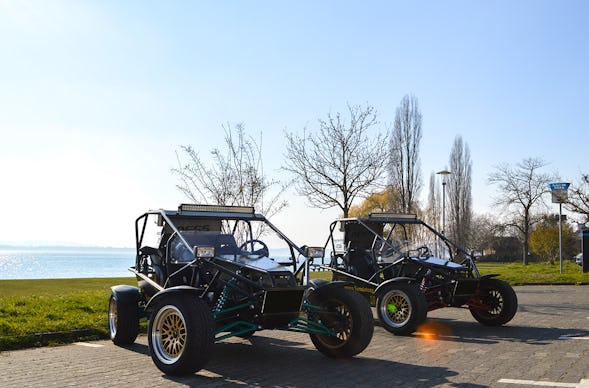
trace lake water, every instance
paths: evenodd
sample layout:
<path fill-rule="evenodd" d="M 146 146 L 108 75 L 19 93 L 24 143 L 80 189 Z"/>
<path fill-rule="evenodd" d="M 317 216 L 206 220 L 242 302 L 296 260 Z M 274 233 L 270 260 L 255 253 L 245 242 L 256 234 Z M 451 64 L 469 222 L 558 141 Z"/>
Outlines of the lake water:
<path fill-rule="evenodd" d="M 106 277 L 130 277 L 134 275 L 126 269 L 135 264 L 135 250 L 128 248 L 58 247 L 0 247 L 0 279 L 32 279 L 55 278 L 83 278 Z"/>
<path fill-rule="evenodd" d="M 135 264 L 135 249 L 129 248 L 66 247 L 0 247 L 0 280 L 15 279 L 73 278 L 133 277 L 134 275 L 127 269 Z M 284 258 L 289 256 L 287 250 L 281 249 L 272 250 L 272 258 Z"/>

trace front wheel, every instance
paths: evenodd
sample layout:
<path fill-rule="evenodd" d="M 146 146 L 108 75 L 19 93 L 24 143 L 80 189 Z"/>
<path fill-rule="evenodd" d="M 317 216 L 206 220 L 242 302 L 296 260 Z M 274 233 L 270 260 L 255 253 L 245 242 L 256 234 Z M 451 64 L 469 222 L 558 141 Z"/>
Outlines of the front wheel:
<path fill-rule="evenodd" d="M 488 326 L 497 326 L 502 325 L 510 321 L 514 316 L 517 310 L 518 304 L 517 297 L 514 290 L 507 282 L 497 279 L 485 279 L 480 282 L 478 293 L 478 300 L 476 304 L 469 305 L 469 309 L 473 317 L 482 324 Z"/>
<path fill-rule="evenodd" d="M 110 297 L 109 302 L 108 317 L 109 331 L 110 337 L 114 344 L 122 346 L 127 345 L 131 345 L 137 337 L 139 330 L 139 318 L 138 303 L 134 300 L 131 299 L 126 301 L 113 292 Z"/>
<path fill-rule="evenodd" d="M 376 304 L 376 308 L 379 319 L 385 329 L 390 332 L 397 335 L 408 335 L 414 332 L 421 323 L 426 319 L 427 311 L 427 302 L 423 293 L 414 285 L 406 283 L 392 283 L 379 290 Z"/>
<path fill-rule="evenodd" d="M 333 332 L 333 335 L 323 334 L 310 334 L 311 341 L 320 352 L 329 357 L 336 358 L 347 358 L 355 356 L 364 350 L 369 344 L 373 336 L 374 324 L 372 313 L 368 301 L 359 293 L 339 287 L 328 287 L 314 291 L 309 298 L 310 302 L 317 306 L 318 310 L 311 313 L 309 318 L 320 323 Z"/>
<path fill-rule="evenodd" d="M 212 315 L 207 306 L 202 300 L 196 297 L 189 297 L 184 295 L 174 296 L 174 298 L 166 298 L 157 305 L 150 318 L 148 330 L 148 343 L 151 357 L 156 366 L 163 372 L 170 375 L 180 375 L 193 373 L 204 367 L 210 358 L 214 342 L 214 323 Z"/>

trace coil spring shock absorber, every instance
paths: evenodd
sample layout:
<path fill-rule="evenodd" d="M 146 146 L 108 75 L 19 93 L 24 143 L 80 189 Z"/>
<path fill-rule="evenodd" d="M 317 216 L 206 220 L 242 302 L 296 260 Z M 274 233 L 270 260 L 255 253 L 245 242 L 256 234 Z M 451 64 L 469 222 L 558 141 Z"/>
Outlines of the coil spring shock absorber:
<path fill-rule="evenodd" d="M 226 304 L 230 298 L 232 294 L 232 290 L 230 286 L 231 285 L 235 285 L 236 281 L 235 278 L 232 278 L 223 289 L 220 296 L 219 297 L 214 309 L 214 312 L 217 313 L 221 312 L 225 307 Z"/>
<path fill-rule="evenodd" d="M 432 270 L 428 269 L 424 276 L 423 276 L 419 286 L 421 292 L 425 293 L 425 292 L 427 289 L 427 281 L 426 279 L 431 275 L 431 271 Z"/>

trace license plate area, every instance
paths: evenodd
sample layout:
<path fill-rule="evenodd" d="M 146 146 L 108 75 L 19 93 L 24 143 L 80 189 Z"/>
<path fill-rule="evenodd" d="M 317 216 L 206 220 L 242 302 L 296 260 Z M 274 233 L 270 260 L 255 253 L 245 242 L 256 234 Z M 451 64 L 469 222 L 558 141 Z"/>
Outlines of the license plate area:
<path fill-rule="evenodd" d="M 478 287 L 479 281 L 476 279 L 464 279 L 456 281 L 454 291 L 454 296 L 469 296 L 475 294 Z"/>
<path fill-rule="evenodd" d="M 270 289 L 265 292 L 262 308 L 262 314 L 277 314 L 295 312 L 300 311 L 304 296 L 305 288 L 301 287 L 295 288 Z"/>

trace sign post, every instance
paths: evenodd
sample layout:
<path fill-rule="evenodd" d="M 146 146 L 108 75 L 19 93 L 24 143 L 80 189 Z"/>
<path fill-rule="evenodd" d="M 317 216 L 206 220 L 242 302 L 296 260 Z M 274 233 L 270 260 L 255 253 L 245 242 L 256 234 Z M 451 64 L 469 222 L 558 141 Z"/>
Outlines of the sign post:
<path fill-rule="evenodd" d="M 560 182 L 549 184 L 552 194 L 552 203 L 559 203 L 559 247 L 560 269 L 560 274 L 564 273 L 563 272 L 563 268 L 562 245 L 562 203 L 567 201 L 568 197 L 568 188 L 570 183 Z"/>
<path fill-rule="evenodd" d="M 589 272 L 589 228 L 583 228 L 583 230 L 581 233 L 581 246 L 583 254 L 582 259 L 583 257 L 583 272 Z"/>

